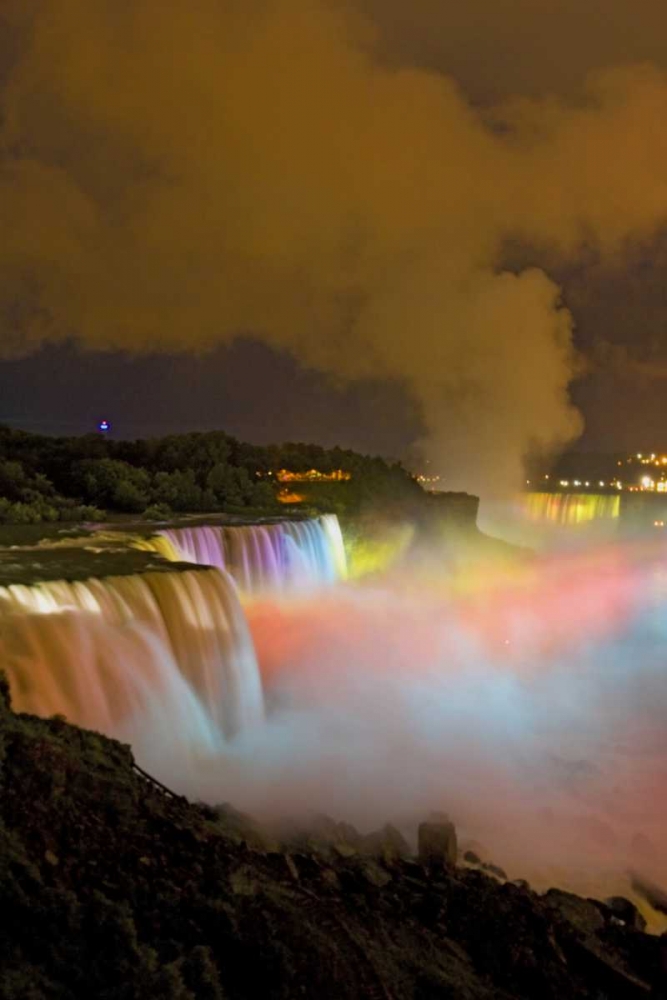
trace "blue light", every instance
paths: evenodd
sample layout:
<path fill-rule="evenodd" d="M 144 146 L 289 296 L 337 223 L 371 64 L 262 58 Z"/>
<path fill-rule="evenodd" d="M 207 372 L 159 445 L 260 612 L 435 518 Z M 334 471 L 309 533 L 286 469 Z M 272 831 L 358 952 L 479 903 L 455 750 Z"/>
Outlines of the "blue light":
<path fill-rule="evenodd" d="M 111 425 L 109 421 L 103 418 L 98 424 L 98 430 L 103 433 L 108 433 L 111 429 Z"/>

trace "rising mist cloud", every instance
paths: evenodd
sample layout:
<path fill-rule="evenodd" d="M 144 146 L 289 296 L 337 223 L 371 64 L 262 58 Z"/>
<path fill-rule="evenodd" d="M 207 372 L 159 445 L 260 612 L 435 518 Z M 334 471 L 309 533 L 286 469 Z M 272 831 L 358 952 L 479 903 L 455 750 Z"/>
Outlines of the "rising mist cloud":
<path fill-rule="evenodd" d="M 577 363 L 572 346 L 572 319 L 554 282 L 536 266 L 517 274 L 503 271 L 503 246 L 513 237 L 571 259 L 586 246 L 618 258 L 627 240 L 648 237 L 667 213 L 667 182 L 662 169 L 667 149 L 667 85 L 657 70 L 638 68 L 608 73 L 591 81 L 582 103 L 524 100 L 479 112 L 469 103 L 454 80 L 436 72 L 392 67 L 378 55 L 372 23 L 328 0 L 201 0 L 184 6 L 148 0 L 38 0 L 14 11 L 17 43 L 2 96 L 0 303 L 4 355 L 20 354 L 48 341 L 72 337 L 90 348 L 201 351 L 250 331 L 305 363 L 347 380 L 366 376 L 402 380 L 421 408 L 431 457 L 451 475 L 447 484 L 485 491 L 519 482 L 522 456 L 529 445 L 556 446 L 576 436 L 582 425 L 567 396 Z"/>

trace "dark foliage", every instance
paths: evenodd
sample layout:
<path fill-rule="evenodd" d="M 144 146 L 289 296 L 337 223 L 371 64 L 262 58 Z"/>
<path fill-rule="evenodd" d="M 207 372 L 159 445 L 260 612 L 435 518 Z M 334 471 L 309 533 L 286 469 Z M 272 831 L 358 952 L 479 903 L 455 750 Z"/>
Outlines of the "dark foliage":
<path fill-rule="evenodd" d="M 94 434 L 71 439 L 39 436 L 0 427 L 0 523 L 38 523 L 42 521 L 101 519 L 105 510 L 131 514 L 163 512 L 206 512 L 260 510 L 270 513 L 278 509 L 275 471 L 285 468 L 298 473 L 313 469 L 325 474 L 341 468 L 352 474 L 350 482 L 314 484 L 298 490 L 312 508 L 323 511 L 356 513 L 371 504 L 405 506 L 424 494 L 402 466 L 337 448 L 327 450 L 318 446 L 296 443 L 264 447 L 242 443 L 221 432 L 193 433 L 150 440 L 118 441 Z"/>

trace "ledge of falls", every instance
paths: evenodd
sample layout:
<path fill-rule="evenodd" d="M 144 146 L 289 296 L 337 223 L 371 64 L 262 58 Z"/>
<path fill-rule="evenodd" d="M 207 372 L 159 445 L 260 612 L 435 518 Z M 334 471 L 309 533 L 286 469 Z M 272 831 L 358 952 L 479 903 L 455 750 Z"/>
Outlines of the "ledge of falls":
<path fill-rule="evenodd" d="M 152 537 L 104 532 L 81 539 L 63 539 L 47 547 L 12 549 L 4 562 L 3 582 L 11 577 L 11 562 L 61 569 L 64 578 L 25 583 L 25 574 L 14 573 L 16 580 L 0 587 L 0 661 L 7 674 L 17 709 L 45 717 L 60 714 L 76 724 L 131 742 L 141 760 L 153 763 L 150 733 L 161 732 L 160 747 L 168 746 L 174 762 L 220 751 L 228 740 L 264 720 L 264 700 L 257 658 L 239 595 L 301 593 L 332 584 L 345 576 L 345 550 L 337 517 L 328 515 L 316 519 L 263 525 L 204 525 L 162 529 Z M 101 568 L 118 567 L 123 554 L 129 559 L 127 572 L 103 573 Z M 84 579 L 76 579 L 86 565 L 90 568 Z M 75 571 L 67 578 L 68 558 Z"/>

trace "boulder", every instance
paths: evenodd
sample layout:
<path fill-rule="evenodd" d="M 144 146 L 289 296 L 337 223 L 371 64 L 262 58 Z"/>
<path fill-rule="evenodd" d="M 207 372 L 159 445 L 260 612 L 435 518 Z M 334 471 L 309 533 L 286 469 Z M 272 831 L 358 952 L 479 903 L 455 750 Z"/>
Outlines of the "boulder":
<path fill-rule="evenodd" d="M 398 829 L 391 824 L 386 824 L 381 830 L 375 831 L 362 838 L 360 846 L 360 853 L 381 859 L 386 863 L 390 863 L 408 858 L 411 853 L 409 845 Z"/>
<path fill-rule="evenodd" d="M 430 820 L 419 825 L 418 832 L 418 852 L 421 863 L 429 868 L 452 867 L 456 865 L 458 855 L 456 831 L 454 826 L 449 820 Z"/>
<path fill-rule="evenodd" d="M 612 911 L 613 916 L 620 920 L 627 926 L 639 931 L 643 931 L 646 926 L 646 921 L 635 905 L 629 900 L 624 897 L 616 896 L 608 898 L 604 901 L 606 906 Z"/>
<path fill-rule="evenodd" d="M 583 898 L 562 890 L 552 888 L 547 891 L 543 898 L 544 903 L 547 908 L 558 915 L 582 936 L 594 935 L 604 927 L 604 919 L 597 904 L 593 901 Z"/>
<path fill-rule="evenodd" d="M 499 879 L 503 880 L 507 880 L 507 874 L 501 867 L 496 865 L 492 863 L 486 862 L 481 865 L 482 869 L 488 873 Z"/>
<path fill-rule="evenodd" d="M 309 820 L 298 825 L 291 823 L 284 823 L 280 832 L 282 847 L 288 850 L 317 854 L 324 858 L 350 858 L 357 854 L 363 839 L 356 829 L 350 823 L 338 822 L 325 814 L 314 814 Z"/>

